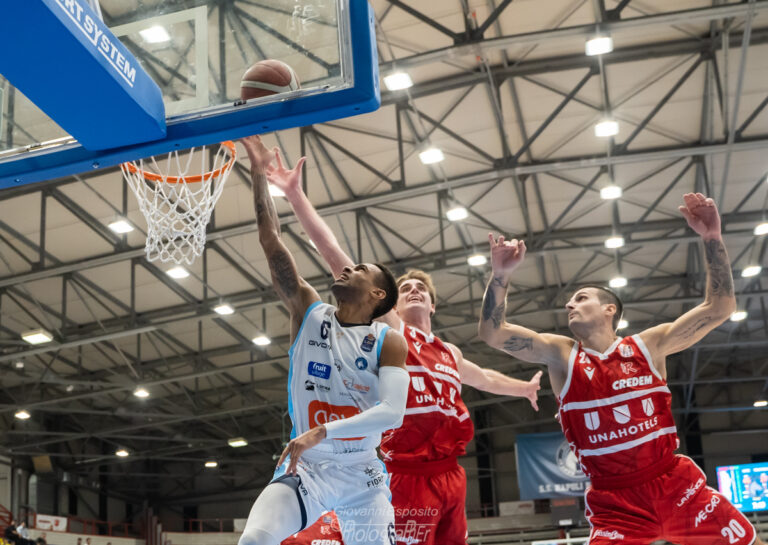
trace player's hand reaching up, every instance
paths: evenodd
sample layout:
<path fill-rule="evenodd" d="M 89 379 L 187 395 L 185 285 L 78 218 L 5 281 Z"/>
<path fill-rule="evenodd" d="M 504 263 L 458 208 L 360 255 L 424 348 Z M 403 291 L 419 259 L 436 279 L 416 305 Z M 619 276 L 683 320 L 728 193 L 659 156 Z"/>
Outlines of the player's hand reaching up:
<path fill-rule="evenodd" d="M 497 241 L 493 234 L 489 232 L 489 240 L 491 252 L 491 264 L 494 277 L 507 278 L 520 264 L 524 260 L 526 249 L 524 241 L 515 239 L 507 242 L 502 234 Z"/>
<path fill-rule="evenodd" d="M 684 205 L 678 208 L 691 228 L 704 239 L 707 240 L 721 237 L 721 222 L 719 213 L 713 199 L 709 198 L 700 193 L 688 193 L 683 196 L 684 201 Z"/>
<path fill-rule="evenodd" d="M 267 149 L 258 135 L 254 135 L 241 139 L 240 141 L 243 145 L 247 153 L 251 163 L 251 167 L 265 170 L 271 163 L 274 158 L 274 151 Z"/>
<path fill-rule="evenodd" d="M 541 389 L 540 382 L 543 371 L 538 371 L 532 378 L 528 383 L 528 387 L 529 386 L 527 395 L 525 396 L 530 402 L 533 408 L 537 411 L 539 410 L 537 402 L 538 398 L 538 391 Z"/>
<path fill-rule="evenodd" d="M 326 436 L 326 431 L 325 427 L 321 425 L 303 433 L 289 442 L 282 453 L 277 465 L 278 468 L 282 465 L 286 458 L 290 456 L 290 462 L 285 473 L 292 475 L 297 475 L 297 467 L 301 454 L 319 444 Z"/>
<path fill-rule="evenodd" d="M 275 147 L 273 150 L 276 160 L 276 166 L 271 164 L 267 167 L 266 172 L 267 178 L 270 184 L 280 189 L 288 196 L 292 193 L 299 191 L 302 174 L 302 169 L 305 162 L 305 157 L 300 158 L 293 169 L 287 169 L 283 164 L 279 148 Z"/>

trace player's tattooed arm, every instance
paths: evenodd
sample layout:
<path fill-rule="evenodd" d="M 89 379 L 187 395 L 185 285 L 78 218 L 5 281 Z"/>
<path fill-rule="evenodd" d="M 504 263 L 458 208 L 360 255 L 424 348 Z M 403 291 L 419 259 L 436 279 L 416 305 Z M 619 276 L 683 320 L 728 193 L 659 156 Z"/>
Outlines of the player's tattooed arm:
<path fill-rule="evenodd" d="M 504 319 L 506 307 L 506 298 L 507 286 L 501 278 L 493 276 L 487 287 L 484 297 L 482 311 L 483 321 L 490 321 L 493 329 L 499 329 Z M 497 303 L 497 293 L 504 293 L 500 298 L 500 302 Z"/>
<path fill-rule="evenodd" d="M 706 261 L 708 272 L 707 297 L 716 296 L 732 297 L 734 294 L 734 288 L 730 261 L 729 259 L 722 239 L 718 238 L 704 241 Z"/>
<path fill-rule="evenodd" d="M 510 335 L 504 342 L 503 346 L 504 350 L 510 353 L 514 353 L 523 350 L 531 350 L 533 347 L 533 341 L 532 337 L 524 337 L 522 336 Z"/>

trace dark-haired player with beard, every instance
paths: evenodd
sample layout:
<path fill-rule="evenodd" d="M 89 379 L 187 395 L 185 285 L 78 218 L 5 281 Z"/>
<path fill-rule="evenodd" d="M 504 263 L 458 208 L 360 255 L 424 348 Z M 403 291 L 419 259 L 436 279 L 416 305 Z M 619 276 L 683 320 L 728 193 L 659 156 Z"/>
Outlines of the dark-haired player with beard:
<path fill-rule="evenodd" d="M 507 287 L 513 271 L 525 259 L 525 242 L 490 236 L 492 273 L 485 295 L 478 333 L 490 345 L 526 361 L 546 364 L 559 405 L 558 417 L 569 444 L 592 483 L 585 493 L 586 514 L 591 526 L 589 545 L 628 544 L 647 544 L 660 539 L 680 544 L 747 545 L 760 542 L 752 525 L 723 495 L 706 485 L 706 476 L 691 459 L 673 452 L 680 446 L 671 409 L 671 394 L 667 384 L 666 357 L 690 347 L 727 319 L 736 306 L 730 263 L 722 240 L 720 216 L 713 201 L 701 194 L 686 194 L 680 210 L 691 228 L 702 237 L 706 257 L 707 283 L 704 301 L 672 322 L 657 325 L 630 337 L 619 338 L 615 333 L 622 305 L 615 293 L 599 286 L 587 286 L 576 290 L 566 305 L 569 327 L 576 340 L 561 335 L 541 334 L 505 321 Z"/>
<path fill-rule="evenodd" d="M 275 154 L 266 149 L 257 135 L 242 140 L 249 157 L 260 243 L 267 257 L 275 290 L 290 313 L 290 368 L 288 382 L 288 406 L 293 428 L 290 441 L 281 455 L 273 480 L 256 498 L 238 545 L 275 545 L 313 522 L 325 511 L 336 510 L 345 542 L 358 544 L 394 545 L 394 511 L 390 502 L 389 477 L 376 452 L 383 431 L 400 426 L 405 410 L 409 380 L 405 365 L 407 346 L 402 335 L 373 320 L 389 311 L 397 300 L 397 286 L 391 273 L 382 265 L 363 263 L 344 268 L 330 287 L 338 306 L 323 304 L 316 291 L 299 275 L 295 261 L 280 237 L 280 224 L 268 187 L 265 171 Z"/>

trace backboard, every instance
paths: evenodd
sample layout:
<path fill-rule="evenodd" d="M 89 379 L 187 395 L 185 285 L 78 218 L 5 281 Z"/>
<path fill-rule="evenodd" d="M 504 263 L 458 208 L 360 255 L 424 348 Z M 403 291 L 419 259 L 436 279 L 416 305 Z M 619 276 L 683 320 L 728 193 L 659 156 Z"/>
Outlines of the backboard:
<path fill-rule="evenodd" d="M 0 188 L 55 178 L 178 149 L 335 119 L 374 110 L 379 106 L 377 62 L 372 11 L 366 0 L 99 0 L 103 19 L 112 32 L 130 51 L 162 91 L 166 112 L 167 136 L 162 140 L 99 151 L 86 150 L 2 77 L 0 152 Z M 254 62 L 273 58 L 291 65 L 301 81 L 301 90 L 240 102 L 241 76 Z M 98 119 L 87 119 L 83 122 L 98 123 Z"/>

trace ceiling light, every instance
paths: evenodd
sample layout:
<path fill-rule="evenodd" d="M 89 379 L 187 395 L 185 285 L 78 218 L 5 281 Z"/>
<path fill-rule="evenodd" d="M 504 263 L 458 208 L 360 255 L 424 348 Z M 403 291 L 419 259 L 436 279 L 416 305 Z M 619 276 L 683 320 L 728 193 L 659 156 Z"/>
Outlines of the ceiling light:
<path fill-rule="evenodd" d="M 184 267 L 178 266 L 170 269 L 166 271 L 166 274 L 175 279 L 180 279 L 187 278 L 190 274 Z"/>
<path fill-rule="evenodd" d="M 278 187 L 271 184 L 269 184 L 268 187 L 269 192 L 270 196 L 275 197 L 285 197 L 285 194 L 283 190 Z"/>
<path fill-rule="evenodd" d="M 252 339 L 252 341 L 255 345 L 260 346 L 266 346 L 270 344 L 271 344 L 271 340 L 268 336 L 264 335 L 260 335 Z"/>
<path fill-rule="evenodd" d="M 444 155 L 442 151 L 438 148 L 430 147 L 419 153 L 419 158 L 421 162 L 425 165 L 433 164 L 444 160 Z"/>
<path fill-rule="evenodd" d="M 219 315 L 230 315 L 234 313 L 235 309 L 230 305 L 225 303 L 221 303 L 212 309 Z"/>
<path fill-rule="evenodd" d="M 625 242 L 623 237 L 619 236 L 614 236 L 616 237 L 611 237 L 605 240 L 604 244 L 606 248 L 613 249 L 623 247 Z"/>
<path fill-rule="evenodd" d="M 597 36 L 585 42 L 585 54 L 588 56 L 592 56 L 604 54 L 613 51 L 613 39 L 609 36 Z"/>
<path fill-rule="evenodd" d="M 218 465 L 217 461 L 213 460 L 209 460 L 211 461 L 206 461 L 204 465 L 205 465 L 206 468 L 216 468 Z"/>
<path fill-rule="evenodd" d="M 752 277 L 757 275 L 761 272 L 762 268 L 760 265 L 751 265 L 744 268 L 741 273 L 741 276 L 745 278 Z"/>
<path fill-rule="evenodd" d="M 764 407 L 768 406 L 768 400 L 762 399 L 758 400 L 756 400 L 753 404 L 754 407 Z"/>
<path fill-rule="evenodd" d="M 41 344 L 49 342 L 53 340 L 53 336 L 47 331 L 43 329 L 36 329 L 34 330 L 27 331 L 20 334 L 23 340 L 30 344 Z"/>
<path fill-rule="evenodd" d="M 466 219 L 469 215 L 467 209 L 462 206 L 455 206 L 446 211 L 446 215 L 447 219 L 451 221 L 458 221 Z"/>
<path fill-rule="evenodd" d="M 600 195 L 602 199 L 607 200 L 616 199 L 621 197 L 623 193 L 622 188 L 616 185 L 608 185 L 610 186 L 603 187 L 600 191 Z"/>
<path fill-rule="evenodd" d="M 386 76 L 383 78 L 385 86 L 389 91 L 395 91 L 410 88 L 413 84 L 412 80 L 408 73 L 404 72 L 396 72 Z"/>
<path fill-rule="evenodd" d="M 754 235 L 763 235 L 768 234 L 768 222 L 764 222 L 759 224 L 754 228 Z"/>
<path fill-rule="evenodd" d="M 228 445 L 231 447 L 236 448 L 246 446 L 248 443 L 246 439 L 242 437 L 238 437 L 236 438 L 232 438 L 228 440 Z"/>
<path fill-rule="evenodd" d="M 481 254 L 475 254 L 467 257 L 467 263 L 472 266 L 482 266 L 487 263 L 487 259 L 485 255 Z"/>
<path fill-rule="evenodd" d="M 16 411 L 14 415 L 16 419 L 24 420 L 28 419 L 32 416 L 30 414 L 27 410 L 23 409 L 19 409 L 21 410 Z"/>
<path fill-rule="evenodd" d="M 619 276 L 612 278 L 609 282 L 609 286 L 612 288 L 621 288 L 626 286 L 628 282 L 626 278 L 621 276 Z"/>
<path fill-rule="evenodd" d="M 160 43 L 170 41 L 171 38 L 168 32 L 162 25 L 156 25 L 146 29 L 139 31 L 140 36 L 148 43 Z"/>
<path fill-rule="evenodd" d="M 308 242 L 312 248 L 316 251 L 318 251 L 317 247 L 313 240 L 312 239 L 308 239 Z"/>
<path fill-rule="evenodd" d="M 607 119 L 597 123 L 594 127 L 594 133 L 596 137 L 608 137 L 617 135 L 619 132 L 619 125 L 617 121 Z"/>
<path fill-rule="evenodd" d="M 17 369 L 24 369 L 25 365 L 26 364 L 22 361 L 17 361 L 14 363 L 14 367 Z"/>
<path fill-rule="evenodd" d="M 121 457 L 128 457 L 129 455 L 129 451 L 124 448 L 119 448 L 115 453 L 116 456 Z"/>
<path fill-rule="evenodd" d="M 128 221 L 121 219 L 108 224 L 108 227 L 114 232 L 120 234 L 125 234 L 130 232 L 134 230 L 134 228 Z"/>
<path fill-rule="evenodd" d="M 74 392 L 75 386 L 72 384 L 70 384 L 65 387 L 66 392 L 71 393 L 73 390 Z"/>
<path fill-rule="evenodd" d="M 622 319 L 621 318 L 618 324 L 617 329 L 624 329 L 628 327 L 629 325 L 628 321 Z"/>
<path fill-rule="evenodd" d="M 144 387 L 140 386 L 134 390 L 133 395 L 140 398 L 146 398 L 150 396 L 150 394 Z"/>
<path fill-rule="evenodd" d="M 748 315 L 749 314 L 745 311 L 735 311 L 731 314 L 730 319 L 731 321 L 736 322 L 744 320 Z"/>

